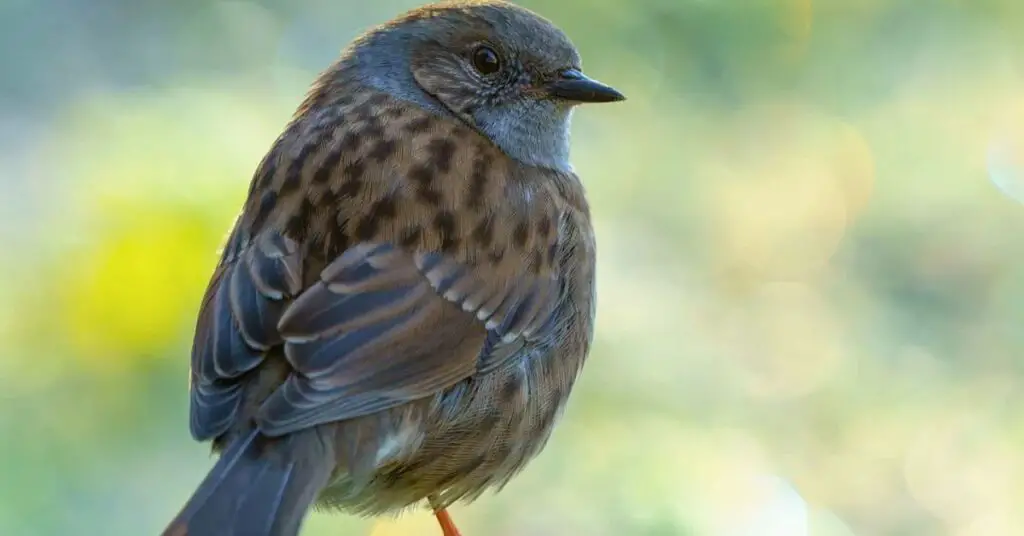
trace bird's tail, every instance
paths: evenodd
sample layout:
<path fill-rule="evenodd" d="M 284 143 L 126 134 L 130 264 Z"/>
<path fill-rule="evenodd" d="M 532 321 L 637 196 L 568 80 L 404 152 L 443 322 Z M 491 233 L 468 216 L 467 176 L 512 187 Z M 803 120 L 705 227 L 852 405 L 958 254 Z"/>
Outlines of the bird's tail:
<path fill-rule="evenodd" d="M 329 444 L 318 438 L 314 429 L 271 440 L 254 430 L 233 440 L 181 511 L 164 531 L 162 536 L 296 536 L 307 512 L 321 490 L 326 485 L 335 463 Z"/>

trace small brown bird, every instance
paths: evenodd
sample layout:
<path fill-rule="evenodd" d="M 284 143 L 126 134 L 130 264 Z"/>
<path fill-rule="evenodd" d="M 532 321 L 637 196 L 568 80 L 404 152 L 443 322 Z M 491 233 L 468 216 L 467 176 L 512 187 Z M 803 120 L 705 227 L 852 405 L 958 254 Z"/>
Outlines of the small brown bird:
<path fill-rule="evenodd" d="M 444 508 L 458 500 L 472 501 L 488 488 L 501 488 L 543 448 L 587 356 L 593 333 L 595 242 L 583 189 L 568 160 L 570 114 L 577 104 L 624 100 L 619 92 L 582 74 L 578 52 L 560 29 L 532 12 L 505 2 L 489 0 L 435 4 L 416 9 L 357 38 L 320 77 L 254 174 L 245 206 L 233 229 L 200 307 L 191 361 L 191 433 L 197 441 L 211 440 L 221 458 L 163 535 L 168 536 L 294 536 L 313 504 L 363 515 L 385 514 L 428 501 L 447 536 L 458 534 Z"/>

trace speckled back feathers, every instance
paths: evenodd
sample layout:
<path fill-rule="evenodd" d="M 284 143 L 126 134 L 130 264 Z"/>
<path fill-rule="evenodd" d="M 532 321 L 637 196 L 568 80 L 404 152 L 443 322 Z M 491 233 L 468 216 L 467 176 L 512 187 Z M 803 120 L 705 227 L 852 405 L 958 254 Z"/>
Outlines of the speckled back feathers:
<path fill-rule="evenodd" d="M 483 136 L 452 119 L 441 118 L 378 92 L 353 101 L 341 100 L 329 108 L 310 109 L 291 124 L 262 163 L 253 182 L 253 192 L 243 212 L 244 229 L 254 234 L 266 227 L 283 230 L 286 235 L 305 244 L 309 253 L 319 253 L 325 258 L 333 258 L 350 245 L 362 241 L 394 242 L 407 248 L 437 250 L 474 263 L 484 259 L 499 270 L 505 261 L 510 266 L 526 261 L 535 273 L 549 273 L 555 263 L 558 220 L 567 209 L 586 217 L 589 212 L 576 177 L 552 170 L 524 167 L 511 160 Z"/>

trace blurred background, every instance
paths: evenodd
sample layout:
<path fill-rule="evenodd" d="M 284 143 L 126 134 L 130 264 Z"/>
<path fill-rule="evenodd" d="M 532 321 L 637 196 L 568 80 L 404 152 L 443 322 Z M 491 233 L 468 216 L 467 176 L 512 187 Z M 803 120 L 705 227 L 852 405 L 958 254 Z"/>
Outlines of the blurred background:
<path fill-rule="evenodd" d="M 581 48 L 589 73 L 622 89 L 631 99 L 622 105 L 585 108 L 575 116 L 574 160 L 588 187 L 599 233 L 599 320 L 594 352 L 561 425 L 543 455 L 501 494 L 453 511 L 466 536 L 585 535 L 796 536 L 998 536 L 1024 533 L 1024 205 L 1024 3 L 1014 0 L 531 0 L 525 3 L 560 24 Z M 410 0 L 1 0 L 0 5 L 0 330 L 0 535 L 157 535 L 213 463 L 206 446 L 191 441 L 187 424 L 187 361 L 199 299 L 254 169 L 314 78 L 359 31 L 415 5 Z M 315 514 L 306 525 L 307 536 L 440 534 L 428 513 L 381 521 Z"/>

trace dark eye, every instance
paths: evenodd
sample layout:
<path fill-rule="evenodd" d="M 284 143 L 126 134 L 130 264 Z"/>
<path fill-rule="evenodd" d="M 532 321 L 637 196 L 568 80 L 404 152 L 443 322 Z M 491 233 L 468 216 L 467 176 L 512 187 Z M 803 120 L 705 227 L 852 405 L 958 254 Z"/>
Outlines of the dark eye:
<path fill-rule="evenodd" d="M 483 75 L 489 75 L 497 72 L 501 69 L 501 64 L 498 56 L 494 50 L 486 46 L 480 46 L 474 50 L 472 58 L 474 68 Z"/>

